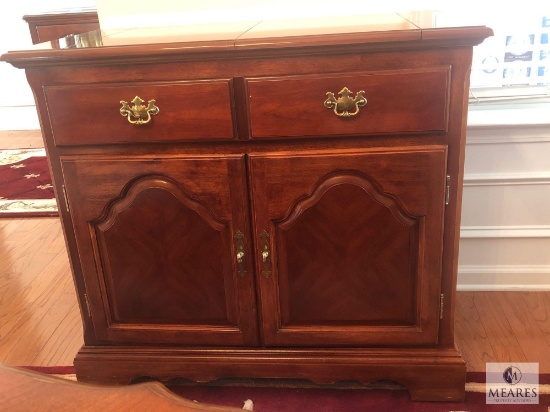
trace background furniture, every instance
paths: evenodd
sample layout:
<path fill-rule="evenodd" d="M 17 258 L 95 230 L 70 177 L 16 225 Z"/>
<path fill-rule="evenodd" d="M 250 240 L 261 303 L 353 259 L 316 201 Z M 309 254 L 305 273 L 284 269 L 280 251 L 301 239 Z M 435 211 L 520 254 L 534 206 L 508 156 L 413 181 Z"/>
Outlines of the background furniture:
<path fill-rule="evenodd" d="M 55 40 L 73 34 L 78 34 L 99 29 L 99 22 L 97 12 L 93 10 L 88 10 L 79 12 L 61 11 L 57 11 L 46 13 L 27 15 L 22 17 L 28 24 L 33 44 Z"/>
<path fill-rule="evenodd" d="M 50 411 L 54 410 L 105 411 L 119 411 L 123 410 L 146 411 L 213 412 L 234 412 L 243 410 L 231 407 L 202 404 L 178 397 L 157 381 L 138 384 L 127 387 L 108 387 L 74 382 L 22 369 L 0 365 L 0 405 L 4 408 L 11 411 Z"/>

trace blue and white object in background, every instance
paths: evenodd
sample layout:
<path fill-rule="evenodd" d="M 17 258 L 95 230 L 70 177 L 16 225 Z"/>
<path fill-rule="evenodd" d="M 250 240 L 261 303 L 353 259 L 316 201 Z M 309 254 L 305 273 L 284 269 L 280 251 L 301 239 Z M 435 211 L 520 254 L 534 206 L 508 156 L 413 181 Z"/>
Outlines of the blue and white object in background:
<path fill-rule="evenodd" d="M 512 86 L 550 86 L 550 10 L 546 13 L 531 10 L 511 16 L 509 20 L 500 17 L 492 22 L 489 16 L 487 20 L 488 25 L 493 28 L 495 35 L 486 41 L 475 49 L 472 70 L 471 84 L 473 88 Z"/>

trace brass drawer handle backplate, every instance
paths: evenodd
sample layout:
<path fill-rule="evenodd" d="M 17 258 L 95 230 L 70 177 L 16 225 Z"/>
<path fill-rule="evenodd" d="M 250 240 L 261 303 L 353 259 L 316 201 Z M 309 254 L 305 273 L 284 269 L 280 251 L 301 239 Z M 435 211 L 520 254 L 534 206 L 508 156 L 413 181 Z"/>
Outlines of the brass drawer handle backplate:
<path fill-rule="evenodd" d="M 140 98 L 141 97 L 136 96 L 131 102 L 133 104 L 132 108 L 126 101 L 120 101 L 121 106 L 120 111 L 120 115 L 127 117 L 129 123 L 139 125 L 148 123 L 151 119 L 151 116 L 159 113 L 159 108 L 155 105 L 156 101 L 155 99 L 149 100 L 147 106 L 144 105 L 145 101 Z"/>
<path fill-rule="evenodd" d="M 324 102 L 324 106 L 329 109 L 332 108 L 335 114 L 340 117 L 346 117 L 354 116 L 359 113 L 359 108 L 363 106 L 367 103 L 367 99 L 364 96 L 364 91 L 357 92 L 355 98 L 352 98 L 352 93 L 346 86 L 338 93 L 339 97 L 337 100 L 333 92 L 326 92 L 327 99 Z"/>

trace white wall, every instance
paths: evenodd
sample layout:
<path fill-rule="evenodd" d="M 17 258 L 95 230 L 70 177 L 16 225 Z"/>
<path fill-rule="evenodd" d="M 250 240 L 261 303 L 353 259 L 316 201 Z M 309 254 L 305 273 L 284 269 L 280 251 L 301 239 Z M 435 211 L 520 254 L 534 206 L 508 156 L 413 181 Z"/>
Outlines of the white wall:
<path fill-rule="evenodd" d="M 5 63 L 0 63 L 0 130 L 31 130 L 39 128 L 38 119 L 34 105 L 34 99 L 25 77 L 24 71 Z M 10 1 L 8 6 L 3 7 L 0 16 L 0 53 L 10 50 L 24 49 L 32 45 L 29 29 L 22 16 L 28 14 L 36 14 L 45 10 L 70 9 L 79 9 L 84 6 L 95 6 L 95 0 L 50 0 L 46 2 L 38 0 L 21 0 L 17 1 Z"/>
<path fill-rule="evenodd" d="M 27 129 L 37 129 L 38 122 L 32 94 L 26 82 L 24 71 L 16 69 L 5 63 L 0 63 L 0 130 Z M 12 2 L 9 7 L 5 7 L 0 17 L 0 51 L 10 50 L 25 48 L 32 44 L 29 30 L 22 18 L 28 5 L 23 2 Z"/>
<path fill-rule="evenodd" d="M 550 116 L 540 117 L 539 124 L 497 125 L 470 125 L 467 132 L 467 138 L 459 266 L 459 290 L 550 290 Z M 550 104 L 542 105 L 550 114 Z M 501 120 L 510 121 L 504 115 Z"/>

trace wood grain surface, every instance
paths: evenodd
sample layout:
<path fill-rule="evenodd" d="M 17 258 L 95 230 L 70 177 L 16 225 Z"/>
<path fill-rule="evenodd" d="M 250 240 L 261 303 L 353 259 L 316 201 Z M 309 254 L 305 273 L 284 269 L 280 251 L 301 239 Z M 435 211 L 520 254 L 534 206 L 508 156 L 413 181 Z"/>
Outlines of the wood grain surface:
<path fill-rule="evenodd" d="M 81 321 L 59 218 L 34 218 L 30 219 L 0 219 L 0 363 L 9 365 L 62 366 L 71 365 L 75 355 L 83 343 Z M 550 305 L 550 292 L 458 292 L 456 303 L 456 342 L 470 372 L 484 372 L 486 362 L 539 362 L 541 373 L 550 373 Z M 42 147 L 40 131 L 0 131 L 0 144 L 2 148 Z"/>
<path fill-rule="evenodd" d="M 348 33 L 348 29 L 313 33 L 291 32 L 258 46 L 250 43 L 223 50 L 223 38 L 200 40 L 184 26 L 171 30 L 174 40 L 140 32 L 139 45 L 109 35 L 93 48 L 75 47 L 60 52 L 38 48 L 29 54 L 11 51 L 0 58 L 26 68 L 28 80 L 35 95 L 60 211 L 84 326 L 84 344 L 75 358 L 76 375 L 85 382 L 124 383 L 145 376 L 167 379 L 181 377 L 202 381 L 225 377 L 304 378 L 317 382 L 395 380 L 409 389 L 412 400 L 463 400 L 466 366 L 455 347 L 453 326 L 462 170 L 464 159 L 467 78 L 472 47 L 491 33 L 484 27 L 464 27 L 447 35 L 415 40 L 395 39 L 396 30 L 406 34 L 410 29 L 383 23 L 383 29 Z M 313 95 L 339 89 L 341 81 L 356 90 L 362 88 L 353 74 L 361 71 L 359 78 L 372 91 L 373 127 L 364 122 L 342 123 L 346 116 L 325 127 L 317 110 L 308 109 Z M 128 129 L 106 101 L 116 92 L 163 95 L 168 103 L 166 123 L 153 121 L 141 129 Z M 234 235 L 242 226 L 247 244 L 253 245 L 255 266 L 245 277 L 236 275 Z M 328 232 L 348 234 L 345 238 L 308 244 L 299 237 L 312 231 L 310 239 Z M 260 78 L 258 90 L 235 90 L 252 78 Z M 299 99 L 285 100 L 290 91 L 303 89 L 306 103 Z M 251 139 L 235 128 L 249 119 Z M 304 103 L 311 117 L 302 119 L 295 114 Z M 341 110 L 353 112 L 348 98 L 337 103 Z M 245 108 L 233 108 L 247 96 L 255 99 Z M 328 255 L 337 250 L 342 265 L 334 265 Z M 263 248 L 259 242 L 265 231 L 273 242 Z M 310 67 L 312 54 L 327 65 Z M 299 137 L 290 154 L 291 142 L 280 137 Z M 311 290 L 298 283 L 326 285 Z M 263 80 L 275 77 L 286 79 L 273 84 Z M 137 51 L 150 53 L 138 62 Z M 195 69 L 208 65 L 209 75 Z M 227 137 L 228 141 L 207 141 L 215 137 Z M 254 140 L 256 132 L 270 140 Z M 83 119 L 82 107 L 93 113 Z M 204 135 L 204 142 L 187 141 Z M 343 59 L 349 59 L 346 69 L 340 68 Z M 329 292 L 343 296 L 341 302 Z M 308 256 L 295 252 L 301 247 Z M 306 128 L 292 130 L 299 123 Z"/>

